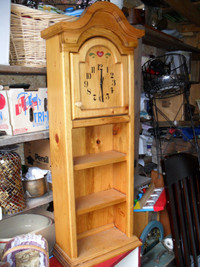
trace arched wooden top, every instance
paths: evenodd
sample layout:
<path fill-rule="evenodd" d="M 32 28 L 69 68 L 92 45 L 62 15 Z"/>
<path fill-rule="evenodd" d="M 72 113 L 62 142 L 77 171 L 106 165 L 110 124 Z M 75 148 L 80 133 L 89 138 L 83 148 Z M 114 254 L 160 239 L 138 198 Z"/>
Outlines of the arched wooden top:
<path fill-rule="evenodd" d="M 91 38 L 97 36 L 104 36 L 112 40 L 113 33 L 117 39 L 119 39 L 124 47 L 136 47 L 138 38 L 140 38 L 144 35 L 144 31 L 137 29 L 130 25 L 123 13 L 117 6 L 109 2 L 101 2 L 99 1 L 87 8 L 80 18 L 74 21 L 68 22 L 60 22 L 44 30 L 41 35 L 43 39 L 48 39 L 56 35 L 62 35 L 62 43 L 71 46 L 72 44 L 77 47 L 81 45 L 87 38 Z"/>

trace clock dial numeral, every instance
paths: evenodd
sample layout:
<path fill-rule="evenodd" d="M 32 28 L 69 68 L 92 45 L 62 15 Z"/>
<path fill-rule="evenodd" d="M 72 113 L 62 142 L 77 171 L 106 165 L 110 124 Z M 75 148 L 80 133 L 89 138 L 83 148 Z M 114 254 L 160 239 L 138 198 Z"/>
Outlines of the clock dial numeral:
<path fill-rule="evenodd" d="M 116 80 L 112 80 L 112 86 L 116 86 Z"/>
<path fill-rule="evenodd" d="M 91 93 L 91 89 L 87 89 L 87 94 L 90 95 L 91 95 L 92 91 Z"/>
<path fill-rule="evenodd" d="M 116 106 L 120 104 L 120 97 L 121 97 L 120 93 L 122 89 L 119 87 L 121 83 L 121 63 L 115 60 L 113 53 L 107 47 L 97 45 L 91 48 L 88 52 L 85 61 L 81 62 L 81 84 L 83 92 L 81 93 L 84 100 L 84 108 L 88 107 L 96 109 L 98 107 L 104 108 L 110 106 Z"/>
<path fill-rule="evenodd" d="M 95 66 L 91 66 L 90 69 L 91 72 L 86 72 L 85 74 L 86 80 L 84 80 L 84 87 L 86 87 L 86 91 L 87 95 L 91 95 L 93 101 L 98 101 L 102 103 L 110 100 L 112 96 L 113 95 L 114 95 L 117 82 L 115 78 L 115 73 L 113 72 L 109 72 L 109 66 L 105 66 L 102 64 L 98 64 Z M 91 86 L 93 86 L 92 81 L 93 78 L 94 80 L 95 75 L 99 75 L 100 82 L 99 83 L 99 90 L 100 90 L 98 94 L 94 94 L 92 88 L 91 90 Z M 110 86 L 110 92 L 104 94 L 104 87 L 108 89 Z M 98 73 L 96 73 L 96 68 L 98 71 Z M 105 81 L 105 86 L 104 84 Z"/>
<path fill-rule="evenodd" d="M 84 81 L 84 87 L 88 87 L 88 81 Z"/>
<path fill-rule="evenodd" d="M 110 97 L 109 93 L 106 93 L 106 99 L 109 100 L 110 98 Z"/>
<path fill-rule="evenodd" d="M 97 65 L 98 69 L 99 70 L 103 69 L 103 64 L 99 64 Z"/>
<path fill-rule="evenodd" d="M 88 87 L 88 81 L 84 81 L 84 87 Z"/>
<path fill-rule="evenodd" d="M 91 73 L 86 73 L 86 79 L 91 79 Z"/>

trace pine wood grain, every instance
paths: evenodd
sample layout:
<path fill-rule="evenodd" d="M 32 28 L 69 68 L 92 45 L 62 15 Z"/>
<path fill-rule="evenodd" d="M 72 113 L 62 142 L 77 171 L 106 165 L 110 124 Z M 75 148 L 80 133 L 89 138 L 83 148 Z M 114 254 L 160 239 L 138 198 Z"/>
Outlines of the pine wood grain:
<path fill-rule="evenodd" d="M 85 213 L 88 213 L 95 210 L 105 208 L 103 207 L 112 206 L 126 201 L 126 195 L 119 192 L 119 191 L 113 189 L 109 189 L 111 190 L 108 190 L 96 193 L 78 198 L 77 200 L 76 198 L 76 207 L 77 215 L 81 215 Z"/>
<path fill-rule="evenodd" d="M 114 163 L 121 162 L 126 160 L 126 154 L 116 151 L 105 151 L 107 152 L 103 152 L 95 154 L 88 154 L 83 156 L 77 157 L 74 158 L 74 170 L 78 170 L 95 167 Z"/>
<path fill-rule="evenodd" d="M 91 267 L 98 263 L 103 262 L 118 255 L 136 248 L 142 244 L 135 235 L 129 238 L 123 233 L 118 230 L 115 227 L 104 231 L 84 238 L 78 241 L 79 255 L 76 259 L 70 259 L 67 254 L 66 254 L 56 245 L 54 248 L 54 254 L 65 266 L 69 266 L 68 265 L 72 267 L 76 266 L 87 267 Z M 111 249 L 108 250 L 106 248 L 107 246 Z"/>
<path fill-rule="evenodd" d="M 90 266 L 120 254 L 141 245 L 140 241 L 133 234 L 133 215 L 134 139 L 134 49 L 144 32 L 133 27 L 129 24 L 121 10 L 115 5 L 111 3 L 98 1 L 86 10 L 81 18 L 72 23 L 58 23 L 42 32 L 43 38 L 47 39 L 47 55 L 48 103 L 50 118 L 50 140 L 53 183 L 53 192 L 56 234 L 56 243 L 54 253 L 65 266 Z M 106 65 L 103 79 L 100 71 L 93 76 L 98 81 L 92 80 L 91 87 L 84 88 L 86 76 L 93 73 L 85 72 L 82 63 L 89 71 L 93 66 L 88 57 L 90 52 L 95 52 L 95 46 L 98 52 L 104 51 L 109 54 L 109 62 L 96 57 L 96 66 L 101 63 Z M 119 86 L 114 88 L 118 90 L 115 94 L 108 79 L 108 75 L 113 76 L 107 71 L 113 67 L 114 75 Z M 102 79 L 110 95 L 110 101 L 104 102 L 101 84 Z M 93 101 L 89 96 L 92 89 L 94 90 Z M 98 94 L 98 100 L 94 96 Z"/>

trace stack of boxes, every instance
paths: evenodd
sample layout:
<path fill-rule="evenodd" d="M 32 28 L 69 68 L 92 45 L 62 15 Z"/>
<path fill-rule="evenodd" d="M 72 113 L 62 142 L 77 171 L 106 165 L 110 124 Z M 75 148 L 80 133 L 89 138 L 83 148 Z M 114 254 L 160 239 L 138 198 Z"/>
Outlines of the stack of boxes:
<path fill-rule="evenodd" d="M 0 95 L 0 131 L 4 132 L 8 135 L 16 136 L 16 135 L 40 131 L 47 130 L 49 129 L 49 120 L 47 104 L 47 88 L 40 88 L 36 90 L 26 90 L 22 88 L 17 88 L 13 89 L 3 90 L 3 86 L 1 86 Z M 38 167 L 46 170 L 50 170 L 50 155 L 49 140 L 38 140 L 24 143 L 24 153 L 25 165 L 29 167 Z M 48 179 L 51 189 L 51 176 L 49 176 Z"/>
<path fill-rule="evenodd" d="M 0 130 L 5 131 L 7 135 L 15 135 L 45 130 L 49 130 L 49 121 L 47 103 L 47 88 L 40 88 L 34 91 L 26 90 L 22 88 L 14 89 L 0 90 Z"/>

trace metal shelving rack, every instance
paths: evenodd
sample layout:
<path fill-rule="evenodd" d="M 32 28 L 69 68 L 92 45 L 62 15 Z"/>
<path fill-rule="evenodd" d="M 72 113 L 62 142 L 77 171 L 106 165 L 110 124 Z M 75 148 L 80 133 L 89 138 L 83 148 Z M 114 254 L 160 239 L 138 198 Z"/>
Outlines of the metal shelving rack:
<path fill-rule="evenodd" d="M 161 140 L 160 127 L 159 123 L 158 114 L 160 114 L 167 121 L 169 130 L 167 131 L 172 136 L 169 138 L 173 138 L 175 130 L 180 136 L 182 136 L 189 141 L 190 141 L 187 136 L 185 136 L 183 132 L 179 126 L 176 121 L 176 117 L 182 106 L 185 105 L 188 115 L 194 138 L 194 146 L 200 163 L 200 150 L 198 144 L 191 108 L 189 101 L 190 90 L 191 84 L 189 77 L 187 65 L 185 56 L 180 54 L 170 53 L 165 54 L 165 55 L 157 57 L 151 59 L 142 66 L 143 77 L 144 83 L 144 90 L 146 95 L 149 99 L 149 103 L 151 108 L 152 114 L 154 133 L 155 138 L 156 142 L 157 156 L 158 166 L 160 161 L 163 157 L 162 153 Z M 168 118 L 157 106 L 156 101 L 158 99 L 163 99 L 173 97 L 181 94 L 184 94 L 183 102 L 179 108 L 177 109 L 177 113 L 173 121 Z"/>
<path fill-rule="evenodd" d="M 32 141 L 38 140 L 45 139 L 49 138 L 49 133 L 48 129 L 43 131 L 35 132 L 22 134 L 13 136 L 11 135 L 6 135 L 0 136 L 0 146 L 3 146 L 17 144 Z M 46 75 L 46 68 L 41 68 L 18 66 L 0 65 L 0 74 L 7 75 Z M 39 198 L 32 199 L 28 199 L 26 207 L 22 212 L 26 212 L 37 207 L 48 203 L 52 201 L 53 201 L 53 196 L 51 191 Z M 3 219 L 7 218 L 9 216 L 4 216 Z"/>

